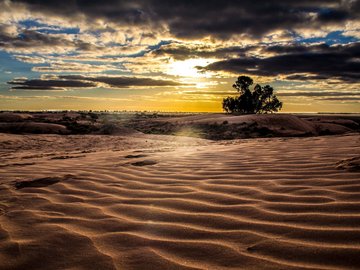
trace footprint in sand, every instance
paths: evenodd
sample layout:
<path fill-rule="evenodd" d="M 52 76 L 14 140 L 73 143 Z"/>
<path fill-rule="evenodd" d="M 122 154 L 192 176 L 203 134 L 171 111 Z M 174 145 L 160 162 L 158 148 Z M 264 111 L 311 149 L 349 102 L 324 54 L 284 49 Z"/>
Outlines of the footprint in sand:
<path fill-rule="evenodd" d="M 124 157 L 126 158 L 140 158 L 148 156 L 143 154 L 131 155 L 131 154 Z"/>
<path fill-rule="evenodd" d="M 335 167 L 338 169 L 342 169 L 350 171 L 360 171 L 360 156 L 355 156 L 355 157 L 347 159 L 342 160 L 336 163 L 337 166 Z"/>
<path fill-rule="evenodd" d="M 67 175 L 63 177 L 48 177 L 31 180 L 25 181 L 20 181 L 15 183 L 15 187 L 16 189 L 20 189 L 28 187 L 44 187 L 55 184 L 61 181 L 66 180 L 74 176 L 71 175 Z"/>
<path fill-rule="evenodd" d="M 153 165 L 157 164 L 157 162 L 152 160 L 142 160 L 144 161 L 140 161 L 132 163 L 131 164 L 131 165 L 136 166 L 144 166 Z"/>
<path fill-rule="evenodd" d="M 157 164 L 157 162 L 152 160 L 141 160 L 143 161 L 139 161 L 131 163 L 131 165 L 136 166 L 144 166 L 153 165 Z M 147 157 L 149 155 L 141 154 L 130 154 L 124 157 L 127 158 L 131 159 Z M 140 151 L 135 151 L 138 152 Z"/>
<path fill-rule="evenodd" d="M 57 156 L 49 158 L 52 160 L 59 159 L 68 159 L 75 158 L 86 157 L 86 155 L 82 155 L 72 156 L 67 155 L 65 156 Z"/>

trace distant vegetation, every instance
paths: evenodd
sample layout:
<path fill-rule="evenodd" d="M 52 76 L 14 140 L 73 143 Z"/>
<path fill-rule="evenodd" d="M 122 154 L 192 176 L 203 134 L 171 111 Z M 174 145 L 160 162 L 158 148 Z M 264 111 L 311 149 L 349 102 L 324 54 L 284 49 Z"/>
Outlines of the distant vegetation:
<path fill-rule="evenodd" d="M 228 113 L 251 114 L 259 114 L 279 111 L 282 107 L 282 101 L 281 103 L 273 92 L 275 90 L 269 84 L 263 87 L 258 84 L 256 84 L 252 92 L 249 87 L 253 84 L 253 80 L 247 76 L 239 76 L 233 87 L 241 94 L 237 97 L 228 97 L 223 99 L 222 108 Z"/>

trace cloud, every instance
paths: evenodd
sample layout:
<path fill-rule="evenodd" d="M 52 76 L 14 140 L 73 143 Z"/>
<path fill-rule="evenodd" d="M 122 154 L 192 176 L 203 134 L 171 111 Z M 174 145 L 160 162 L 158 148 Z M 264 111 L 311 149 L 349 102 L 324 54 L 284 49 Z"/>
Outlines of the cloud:
<path fill-rule="evenodd" d="M 63 75 L 57 76 L 51 75 L 53 76 L 45 76 L 40 79 L 18 79 L 8 82 L 8 84 L 13 85 L 10 89 L 17 90 L 60 90 L 88 88 L 102 87 L 109 88 L 127 88 L 134 87 L 175 86 L 179 86 L 183 85 L 175 81 L 154 79 L 150 78 L 117 76 L 93 76 L 95 77 L 78 75 Z"/>
<path fill-rule="evenodd" d="M 15 58 L 19 61 L 27 63 L 36 64 L 40 64 L 45 62 L 45 59 L 41 57 L 34 56 L 20 55 L 15 55 Z"/>
<path fill-rule="evenodd" d="M 353 101 L 358 103 L 359 101 L 360 103 L 360 97 L 330 97 L 328 98 L 323 98 L 320 100 L 329 101 Z"/>
<path fill-rule="evenodd" d="M 76 39 L 71 35 L 65 34 L 55 34 L 41 33 L 33 30 L 29 30 L 25 29 L 15 35 L 13 33 L 9 33 L 7 25 L 0 27 L 0 47 L 8 51 L 18 53 L 29 53 L 33 52 L 52 53 L 56 52 L 58 53 L 62 53 L 74 50 L 87 51 L 93 51 L 101 48 L 93 44 Z"/>
<path fill-rule="evenodd" d="M 152 56 L 170 56 L 177 60 L 184 60 L 191 57 L 208 58 L 231 58 L 242 57 L 258 46 L 267 46 L 260 41 L 273 42 L 294 40 L 304 28 L 311 34 L 316 33 L 321 29 L 323 35 L 330 31 L 345 30 L 347 34 L 359 32 L 354 23 L 359 13 L 359 0 L 345 1 L 338 0 L 300 1 L 275 0 L 261 1 L 237 1 L 225 0 L 220 3 L 216 0 L 202 1 L 192 1 L 174 0 L 170 2 L 160 0 L 106 1 L 100 5 L 96 2 L 70 1 L 65 7 L 60 0 L 41 1 L 31 0 L 0 1 L 0 49 L 21 54 L 39 53 L 77 59 L 106 59 L 130 57 L 141 57 L 153 50 Z M 60 72 L 58 68 L 35 67 L 34 71 L 45 72 Z M 173 44 L 157 47 L 163 40 L 168 40 Z M 248 41 L 251 46 L 244 46 Z M 191 40 L 185 44 L 184 39 Z"/>
<path fill-rule="evenodd" d="M 263 76 L 270 76 L 287 75 L 286 79 L 290 80 L 329 79 L 336 79 L 350 83 L 357 83 L 360 76 L 360 42 L 350 44 L 333 46 L 324 45 L 304 46 L 296 46 L 284 47 L 280 46 L 274 47 L 270 47 L 264 50 L 280 53 L 272 56 L 262 58 L 259 56 L 248 56 L 218 61 L 211 64 L 205 67 L 199 68 L 204 71 L 224 71 L 236 74 L 243 74 Z"/>
<path fill-rule="evenodd" d="M 280 96 L 281 97 L 336 97 L 340 99 L 353 97 L 360 98 L 360 92 L 348 92 L 350 91 L 337 92 L 331 91 L 333 92 L 327 91 L 298 91 L 294 92 L 286 91 L 276 91 L 276 95 Z M 230 96 L 237 95 L 239 94 L 235 91 L 210 91 L 206 90 L 202 91 L 196 91 L 182 91 L 182 94 L 189 95 L 201 95 Z"/>
<path fill-rule="evenodd" d="M 145 86 L 149 87 L 154 86 L 179 86 L 184 85 L 175 81 L 167 80 L 162 80 L 149 78 L 139 77 L 113 76 L 99 76 L 93 77 L 78 75 L 63 75 L 58 77 L 67 80 L 78 80 L 95 82 L 99 83 L 103 83 L 111 87 L 116 88 L 126 88 L 140 86 L 140 87 Z"/>
<path fill-rule="evenodd" d="M 243 56 L 252 49 L 256 46 L 224 46 L 214 45 L 203 43 L 183 43 L 177 42 L 166 45 L 161 46 L 160 48 L 150 52 L 150 55 L 157 57 L 165 56 L 169 56 L 177 60 L 184 60 L 192 58 L 225 58 L 238 56 Z"/>
<path fill-rule="evenodd" d="M 101 21 L 110 22 L 121 25 L 161 27 L 165 26 L 173 36 L 180 38 L 198 38 L 210 36 L 225 39 L 233 35 L 243 34 L 254 37 L 260 37 L 265 34 L 284 28 L 295 30 L 304 26 L 315 29 L 323 26 L 336 24 L 341 25 L 348 20 L 355 18 L 359 13 L 359 1 L 323 0 L 314 1 L 306 0 L 301 1 L 273 0 L 260 1 L 246 0 L 242 1 L 224 0 L 220 2 L 216 0 L 200 1 L 193 1 L 175 0 L 171 1 L 151 0 L 118 1 L 114 0 L 106 1 L 100 5 L 95 1 L 69 1 L 65 7 L 62 1 L 58 0 L 41 1 L 27 0 L 17 0 L 13 2 L 21 5 L 32 12 L 41 13 L 53 16 L 62 16 L 72 20 L 84 20 L 90 24 Z"/>
<path fill-rule="evenodd" d="M 38 79 L 33 79 L 29 80 L 19 80 L 9 81 L 8 84 L 13 85 L 15 85 L 10 89 L 17 90 L 64 90 L 68 88 L 84 88 L 97 87 L 96 83 L 92 82 L 83 81 L 77 80 L 62 80 L 54 79 L 50 80 Z"/>
<path fill-rule="evenodd" d="M 320 91 L 308 92 L 302 92 L 298 91 L 300 92 L 277 92 L 277 95 L 285 97 L 286 96 L 291 96 L 289 97 L 297 96 L 316 97 L 337 97 L 354 96 L 358 96 L 359 99 L 360 97 L 360 92 L 330 92 L 324 91 L 318 92 Z"/>
<path fill-rule="evenodd" d="M 52 62 L 47 66 L 36 66 L 32 68 L 32 71 L 41 72 L 54 72 L 59 73 L 66 72 L 89 73 L 98 72 L 102 72 L 110 70 L 120 70 L 120 68 L 113 65 L 103 64 L 97 65 L 93 64 L 89 64 L 74 62 L 65 62 L 59 61 L 57 62 Z"/>
<path fill-rule="evenodd" d="M 110 0 L 101 2 L 73 0 L 67 1 L 65 6 L 61 0 L 0 0 L 0 48 L 19 61 L 32 64 L 31 68 L 25 64 L 9 62 L 7 68 L 16 76 L 34 77 L 34 73 L 40 73 L 40 79 L 14 79 L 8 83 L 12 89 L 35 90 L 58 90 L 100 88 L 115 88 L 176 87 L 185 85 L 177 81 L 194 83 L 188 89 L 203 87 L 207 90 L 215 90 L 209 96 L 220 95 L 225 86 L 221 83 L 230 84 L 230 76 L 245 74 L 255 77 L 257 82 L 276 82 L 275 86 L 282 93 L 290 89 L 284 96 L 292 97 L 292 92 L 300 91 L 293 95 L 323 98 L 331 91 L 356 92 L 359 86 L 360 52 L 360 0 L 305 0 L 301 1 L 285 0 L 245 0 L 241 1 L 227 0 L 188 1 L 184 0 L 136 0 L 128 1 Z M 196 61 L 200 59 L 215 61 L 211 64 L 201 64 L 200 71 L 209 72 L 189 79 L 184 71 L 191 69 L 186 65 L 188 59 Z M 339 96 L 333 94 L 327 98 L 358 98 L 353 95 Z M 199 100 L 207 99 L 202 91 L 198 96 Z M 2 86 L 5 91 L 5 81 L 0 81 Z M 181 87 L 179 91 L 189 96 Z M 174 88 L 167 91 L 172 95 Z M 206 83 L 204 77 L 211 78 Z M 9 58 L 4 52 L 3 57 Z M 53 74 L 48 76 L 43 73 Z"/>

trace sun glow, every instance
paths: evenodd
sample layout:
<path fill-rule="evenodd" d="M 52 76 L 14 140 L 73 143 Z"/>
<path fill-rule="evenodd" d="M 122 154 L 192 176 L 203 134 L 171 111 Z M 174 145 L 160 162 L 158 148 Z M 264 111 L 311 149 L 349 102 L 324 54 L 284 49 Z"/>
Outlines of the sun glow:
<path fill-rule="evenodd" d="M 210 64 L 216 61 L 215 59 L 204 59 L 200 58 L 198 59 L 191 59 L 180 61 L 173 61 L 168 64 L 166 73 L 170 75 L 185 77 L 192 78 L 202 78 L 209 77 L 209 75 L 205 73 L 201 73 L 197 67 L 200 66 L 205 66 Z"/>

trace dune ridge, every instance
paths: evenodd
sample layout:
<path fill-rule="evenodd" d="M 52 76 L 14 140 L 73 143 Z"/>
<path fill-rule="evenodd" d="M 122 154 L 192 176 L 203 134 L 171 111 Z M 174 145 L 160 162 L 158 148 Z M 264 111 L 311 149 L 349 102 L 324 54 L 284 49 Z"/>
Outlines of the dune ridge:
<path fill-rule="evenodd" d="M 0 269 L 356 269 L 360 267 L 360 172 L 336 168 L 339 161 L 350 159 L 360 154 L 360 136 L 355 134 L 309 138 L 275 138 L 211 142 L 199 139 L 168 136 L 140 135 L 136 138 L 103 136 L 68 136 L 64 138 L 57 135 L 0 135 L 0 143 L 8 147 L 2 149 L 0 158 L 5 167 L 0 167 L 2 178 L 0 202 Z M 28 165 L 18 166 L 13 164 L 27 161 Z"/>

